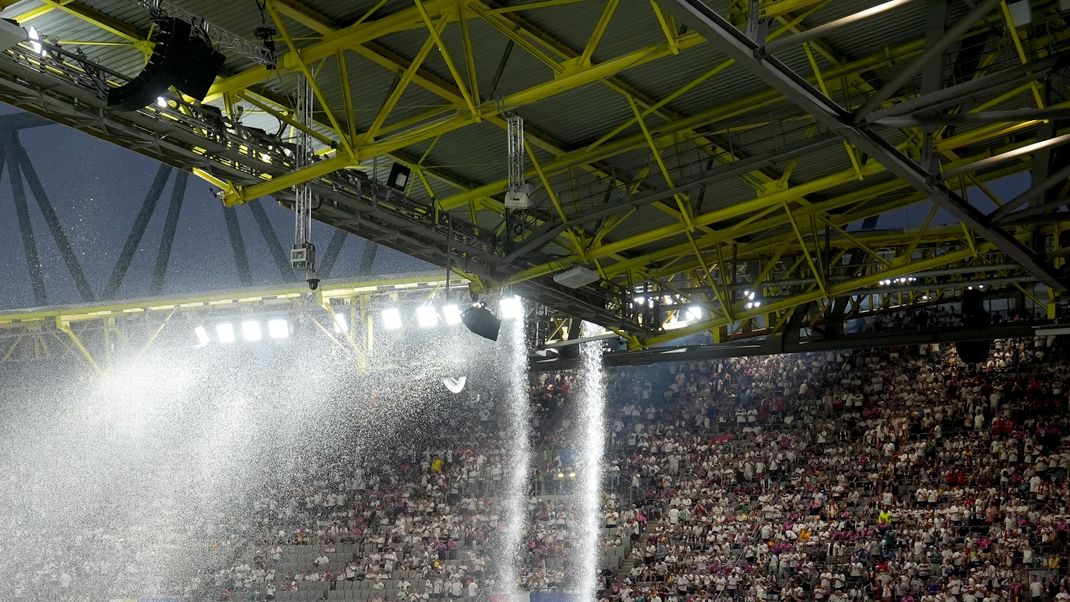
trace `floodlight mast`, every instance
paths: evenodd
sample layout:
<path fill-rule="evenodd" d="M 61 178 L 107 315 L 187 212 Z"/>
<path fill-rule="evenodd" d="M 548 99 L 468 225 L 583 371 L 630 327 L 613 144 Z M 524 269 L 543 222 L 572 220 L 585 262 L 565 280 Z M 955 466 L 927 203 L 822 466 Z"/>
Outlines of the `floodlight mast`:
<path fill-rule="evenodd" d="M 310 184 L 306 182 L 295 187 L 294 221 L 294 241 L 291 253 L 291 264 L 294 270 L 304 272 L 310 289 L 315 290 L 318 286 L 319 278 L 315 270 L 315 247 L 311 241 L 312 231 L 312 190 Z M 312 163 L 312 140 L 308 133 L 311 129 L 313 118 L 313 96 L 310 83 L 304 76 L 300 76 L 302 85 L 298 88 L 297 106 L 298 118 L 303 127 L 299 129 L 297 138 L 295 162 L 298 169 Z"/>

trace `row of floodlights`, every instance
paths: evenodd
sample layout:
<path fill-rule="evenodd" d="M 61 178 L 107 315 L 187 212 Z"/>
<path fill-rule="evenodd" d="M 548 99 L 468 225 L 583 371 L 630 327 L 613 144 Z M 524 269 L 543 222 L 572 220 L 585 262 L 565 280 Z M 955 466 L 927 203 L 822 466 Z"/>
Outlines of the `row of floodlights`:
<path fill-rule="evenodd" d="M 240 323 L 238 330 L 234 324 L 229 322 L 217 323 L 214 328 L 216 341 L 222 344 L 229 344 L 237 342 L 239 329 L 243 341 L 250 342 L 260 341 L 264 339 L 264 330 L 260 322 L 256 320 L 247 320 Z M 267 337 L 271 339 L 286 339 L 291 335 L 288 321 L 280 318 L 268 320 L 266 324 Z M 208 345 L 212 340 L 207 329 L 203 325 L 199 325 L 194 328 L 194 333 L 200 345 Z"/>
<path fill-rule="evenodd" d="M 232 322 L 223 322 L 216 324 L 214 329 L 215 341 L 222 344 L 235 343 L 240 336 L 243 341 L 254 342 L 263 340 L 265 335 L 264 328 L 259 320 L 245 320 L 236 327 Z M 429 305 L 417 306 L 414 317 L 419 328 L 432 328 L 442 324 L 449 326 L 455 326 L 462 323 L 462 309 L 456 304 L 448 304 L 439 308 Z M 502 320 L 511 320 L 521 318 L 523 313 L 521 302 L 518 297 L 507 297 L 502 299 L 499 305 L 499 314 Z M 286 319 L 277 318 L 266 321 L 266 337 L 274 340 L 287 339 L 290 335 L 290 326 Z M 389 307 L 382 310 L 381 315 L 382 327 L 387 330 L 399 330 L 405 325 L 401 310 L 396 307 Z M 201 324 L 194 328 L 194 333 L 200 345 L 208 345 L 213 340 L 207 328 Z M 348 332 L 348 323 L 343 313 L 335 313 L 334 318 L 334 329 L 336 333 Z"/>
<path fill-rule="evenodd" d="M 693 305 L 688 307 L 684 311 L 684 319 L 681 321 L 694 321 L 701 320 L 703 315 L 701 306 Z M 762 303 L 754 291 L 746 290 L 743 297 L 748 300 L 744 304 L 745 309 L 749 310 L 761 307 Z M 655 306 L 656 297 L 650 297 L 638 296 L 633 298 L 633 302 L 637 305 L 642 305 L 646 304 L 652 308 Z M 666 294 L 663 298 L 663 303 L 667 305 L 672 305 L 676 303 L 673 297 Z"/>

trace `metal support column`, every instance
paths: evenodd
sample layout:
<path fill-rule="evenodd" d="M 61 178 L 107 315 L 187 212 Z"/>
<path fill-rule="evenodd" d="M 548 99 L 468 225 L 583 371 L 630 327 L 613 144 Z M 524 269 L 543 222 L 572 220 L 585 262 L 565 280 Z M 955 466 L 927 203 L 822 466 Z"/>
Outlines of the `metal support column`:
<path fill-rule="evenodd" d="M 372 269 L 379 245 L 371 241 L 366 240 L 362 250 L 361 258 L 358 267 L 358 274 L 361 276 L 365 276 L 370 274 Z"/>
<path fill-rule="evenodd" d="M 248 286 L 252 284 L 252 277 L 247 254 L 236 211 L 233 207 L 222 206 L 228 235 L 235 261 L 236 267 L 240 281 L 243 286 Z"/>
<path fill-rule="evenodd" d="M 349 234 L 343 230 L 336 229 L 330 241 L 322 261 L 318 267 L 318 271 L 321 278 L 329 278 L 334 265 Z"/>
<path fill-rule="evenodd" d="M 16 135 L 9 150 L 14 153 L 17 157 L 26 180 L 56 244 L 83 301 L 89 302 L 95 300 L 95 296 L 63 227 L 46 193 L 39 177 L 25 150 L 21 145 Z"/>
<path fill-rule="evenodd" d="M 9 176 L 24 252 L 36 305 L 42 306 L 47 304 L 47 296 L 43 278 L 42 267 L 38 253 L 21 174 L 18 161 L 12 158 L 11 144 L 7 143 L 4 162 L 9 166 Z"/>
<path fill-rule="evenodd" d="M 265 243 L 274 260 L 282 278 L 288 281 L 295 279 L 295 275 L 281 243 L 261 203 L 250 203 L 250 209 L 258 226 Z"/>
<path fill-rule="evenodd" d="M 131 228 L 122 250 L 115 264 L 111 275 L 102 295 L 102 299 L 114 299 L 124 279 L 134 255 L 138 248 L 172 170 L 171 165 L 161 164 Z"/>
<path fill-rule="evenodd" d="M 188 182 L 189 172 L 182 170 L 177 173 L 161 238 L 149 292 L 153 295 L 158 295 L 162 290 L 177 228 L 179 218 Z"/>

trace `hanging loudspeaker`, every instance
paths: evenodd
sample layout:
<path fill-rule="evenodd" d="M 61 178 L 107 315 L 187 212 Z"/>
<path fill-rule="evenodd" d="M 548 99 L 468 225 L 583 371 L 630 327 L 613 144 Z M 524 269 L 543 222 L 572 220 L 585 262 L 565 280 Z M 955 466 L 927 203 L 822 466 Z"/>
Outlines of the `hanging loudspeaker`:
<path fill-rule="evenodd" d="M 216 76 L 222 68 L 225 58 L 223 54 L 213 49 L 207 41 L 199 36 L 192 36 L 187 44 L 185 61 L 183 62 L 179 76 L 173 83 L 175 87 L 188 96 L 200 101 L 206 96 Z"/>
<path fill-rule="evenodd" d="M 149 105 L 165 93 L 170 85 L 178 79 L 190 39 L 191 27 L 189 23 L 173 18 L 165 18 L 157 21 L 157 32 L 154 38 L 155 46 L 148 62 L 143 70 L 132 80 L 120 87 L 108 90 L 107 103 L 109 107 L 127 110 L 135 110 Z"/>

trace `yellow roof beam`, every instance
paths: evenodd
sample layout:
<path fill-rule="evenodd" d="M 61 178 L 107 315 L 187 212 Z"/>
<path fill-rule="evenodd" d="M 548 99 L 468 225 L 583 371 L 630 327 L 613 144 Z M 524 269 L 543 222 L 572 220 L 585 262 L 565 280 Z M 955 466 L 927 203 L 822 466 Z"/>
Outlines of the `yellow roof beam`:
<path fill-rule="evenodd" d="M 424 23 L 419 12 L 414 6 L 373 21 L 360 22 L 326 34 L 316 42 L 300 49 L 300 58 L 294 53 L 287 53 L 277 60 L 277 71 L 269 70 L 262 64 L 240 73 L 217 80 L 210 89 L 205 102 L 217 99 L 227 92 L 232 92 L 262 83 L 277 76 L 280 72 L 300 70 L 300 61 L 311 63 L 333 56 L 337 51 L 349 49 L 394 33 L 424 28 Z M 436 18 L 447 15 L 456 19 L 456 0 L 428 0 L 423 6 L 430 17 Z M 285 9 L 291 15 L 296 10 L 291 2 Z"/>

